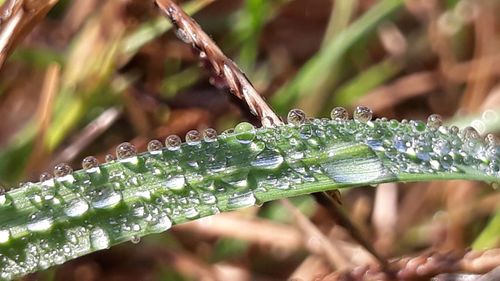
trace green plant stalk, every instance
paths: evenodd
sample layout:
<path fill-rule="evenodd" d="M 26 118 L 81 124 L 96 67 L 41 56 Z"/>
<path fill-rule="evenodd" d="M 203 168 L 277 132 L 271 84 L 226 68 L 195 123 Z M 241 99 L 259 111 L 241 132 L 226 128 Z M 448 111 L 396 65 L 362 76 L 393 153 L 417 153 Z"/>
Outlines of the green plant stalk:
<path fill-rule="evenodd" d="M 294 79 L 285 85 L 270 99 L 274 109 L 280 114 L 284 114 L 287 109 L 298 100 L 309 95 L 316 95 L 321 93 L 323 86 L 330 82 L 336 77 L 332 77 L 327 70 L 336 68 L 343 55 L 346 53 L 353 44 L 376 27 L 378 23 L 402 6 L 405 1 L 399 0 L 383 0 L 374 5 L 373 7 L 347 28 L 342 31 L 303 66 Z"/>
<path fill-rule="evenodd" d="M 475 240 L 472 245 L 472 248 L 476 250 L 482 250 L 496 247 L 500 245 L 500 203 L 499 208 L 488 223 L 487 225 L 480 234 Z"/>
<path fill-rule="evenodd" d="M 312 119 L 301 124 L 256 129 L 248 124 L 236 127 L 234 132 L 203 140 L 189 137 L 187 143 L 136 155 L 128 148 L 127 159 L 122 152 L 119 160 L 61 175 L 57 178 L 35 183 L 27 183 L 0 196 L 0 279 L 7 280 L 56 265 L 80 256 L 149 234 L 165 231 L 172 225 L 277 199 L 341 188 L 395 182 L 464 179 L 498 183 L 500 179 L 499 164 L 500 159 L 499 146 L 495 143 L 485 143 L 468 129 L 458 133 L 445 127 L 436 128 L 427 126 L 421 121 L 400 122 L 387 120 L 363 121 L 353 120 Z"/>

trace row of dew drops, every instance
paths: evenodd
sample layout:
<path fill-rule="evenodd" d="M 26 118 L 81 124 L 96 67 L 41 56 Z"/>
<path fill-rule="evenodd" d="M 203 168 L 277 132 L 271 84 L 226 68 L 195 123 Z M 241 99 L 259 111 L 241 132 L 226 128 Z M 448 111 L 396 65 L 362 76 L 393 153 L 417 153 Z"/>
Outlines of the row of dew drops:
<path fill-rule="evenodd" d="M 152 140 L 147 144 L 147 149 L 151 154 L 158 153 L 164 148 L 172 151 L 180 149 L 182 142 L 181 138 L 177 135 L 170 135 L 165 140 L 164 144 L 158 140 Z M 192 130 L 186 133 L 185 138 L 186 144 L 191 145 L 199 145 L 202 141 L 209 142 L 213 142 L 217 140 L 218 135 L 216 130 L 212 128 L 207 128 L 201 133 L 196 130 Z M 116 157 L 111 154 L 105 155 L 105 162 L 111 162 L 118 160 L 122 160 L 136 156 L 138 152 L 135 146 L 128 142 L 123 142 L 116 147 Z M 233 129 L 226 130 L 223 134 L 235 133 L 238 140 L 242 143 L 247 143 L 251 141 L 255 133 L 255 127 L 247 122 L 242 122 Z M 40 175 L 40 183 L 49 180 L 54 177 L 61 178 L 71 174 L 74 170 L 66 163 L 60 163 L 55 166 L 52 174 L 45 172 Z M 287 124 L 300 125 L 308 121 L 305 113 L 299 109 L 293 109 L 287 114 Z M 372 111 L 368 107 L 358 106 L 353 114 L 354 120 L 361 122 L 367 122 L 371 120 L 373 115 Z M 348 120 L 350 115 L 344 107 L 336 107 L 331 112 L 331 118 L 334 120 Z M 92 156 L 88 156 L 82 160 L 81 166 L 85 170 L 91 170 L 97 168 L 100 164 L 96 157 Z M 441 122 L 439 115 L 431 115 L 428 122 L 435 123 Z"/>
<path fill-rule="evenodd" d="M 86 230 L 89 238 L 90 247 L 96 249 L 109 248 L 110 240 L 109 234 L 103 229 L 99 227 L 93 227 L 92 229 Z M 179 136 L 172 135 L 167 137 L 164 144 L 157 140 L 153 140 L 148 143 L 148 151 L 153 154 L 158 153 L 164 148 L 175 151 L 181 149 L 181 140 Z M 207 142 L 213 142 L 217 141 L 217 132 L 213 129 L 206 129 L 201 133 L 194 130 L 187 133 L 185 138 L 187 145 L 199 145 L 202 141 Z M 256 132 L 254 127 L 248 123 L 241 123 L 232 130 L 228 131 L 222 134 L 234 132 L 236 139 L 242 143 L 247 143 L 252 140 Z M 129 143 L 125 142 L 116 147 L 116 158 L 111 155 L 106 156 L 106 162 L 128 159 L 137 155 L 137 151 L 136 147 Z M 53 179 L 54 176 L 59 178 L 70 176 L 72 170 L 69 165 L 63 163 L 55 166 L 53 175 L 44 172 L 39 179 L 43 182 Z M 290 111 L 287 117 L 288 124 L 295 126 L 299 126 L 310 121 L 302 110 L 295 109 Z M 373 114 L 369 108 L 365 107 L 357 107 L 353 113 L 353 118 L 355 122 L 362 123 L 367 123 L 372 120 Z M 331 119 L 342 122 L 349 119 L 349 115 L 346 109 L 338 106 L 331 111 Z M 430 115 L 427 121 L 427 128 L 438 129 L 442 127 L 443 123 L 442 118 L 438 115 Z M 92 156 L 88 156 L 82 162 L 82 166 L 84 170 L 89 170 L 96 169 L 99 165 L 98 160 Z M 480 137 L 476 130 L 471 127 L 463 129 L 461 136 L 466 140 L 478 140 Z M 487 147 L 493 147 L 497 150 L 497 139 L 489 133 L 484 140 Z M 50 222 L 42 220 L 32 225 L 33 230 L 41 230 L 46 229 Z M 170 220 L 165 214 L 160 225 L 162 230 L 168 229 L 171 224 Z M 3 265 L 9 265 L 9 268 L 15 269 L 15 263 L 0 255 L 1 261 Z M 9 238 L 9 233 L 0 229 L 0 242 L 6 242 Z M 255 198 L 244 197 L 245 204 L 240 206 L 255 204 Z M 448 130 L 458 134 L 458 128 L 450 126 Z M 2 196 L 6 193 L 0 189 L 0 203 L 5 200 Z M 132 242 L 139 242 L 138 236 L 132 236 Z"/>
<path fill-rule="evenodd" d="M 165 140 L 164 144 L 158 140 L 152 140 L 147 144 L 147 149 L 151 154 L 160 153 L 163 148 L 173 151 L 180 149 L 182 142 L 181 138 L 177 135 L 170 135 Z M 216 129 L 208 128 L 201 133 L 196 130 L 189 131 L 185 136 L 186 145 L 198 145 L 203 141 L 208 143 L 217 141 L 218 135 Z M 246 143 L 251 142 L 256 132 L 254 126 L 246 122 L 238 124 L 234 129 L 225 130 L 223 134 L 235 133 L 238 140 L 242 143 Z M 132 143 L 124 142 L 117 146 L 116 151 L 116 157 L 110 154 L 105 156 L 105 162 L 111 162 L 118 160 L 123 160 L 133 157 L 137 155 L 137 149 Z M 67 163 L 60 163 L 54 167 L 53 174 L 46 172 L 42 173 L 39 179 L 41 183 L 55 178 L 63 178 L 70 175 L 74 170 Z M 310 120 L 302 110 L 298 109 L 292 109 L 287 116 L 287 123 L 298 126 L 307 122 Z M 369 107 L 359 106 L 353 111 L 353 120 L 364 123 L 371 121 L 373 113 Z M 345 121 L 349 119 L 349 113 L 344 107 L 337 107 L 331 110 L 331 119 L 337 121 Z M 85 170 L 95 170 L 100 164 L 96 157 L 92 156 L 88 156 L 82 160 L 81 166 Z M 434 114 L 428 117 L 427 123 L 427 127 L 437 129 L 444 125 L 441 116 Z M 480 137 L 479 133 L 472 127 L 466 127 L 462 132 L 462 136 L 467 139 L 477 141 Z M 485 138 L 485 144 L 494 149 L 497 145 L 497 138 L 492 134 L 487 134 Z M 456 126 L 451 126 L 449 131 L 456 134 L 459 130 Z M 1 197 L 6 191 L 0 187 L 0 195 Z M 402 120 L 403 123 L 407 120 Z"/>

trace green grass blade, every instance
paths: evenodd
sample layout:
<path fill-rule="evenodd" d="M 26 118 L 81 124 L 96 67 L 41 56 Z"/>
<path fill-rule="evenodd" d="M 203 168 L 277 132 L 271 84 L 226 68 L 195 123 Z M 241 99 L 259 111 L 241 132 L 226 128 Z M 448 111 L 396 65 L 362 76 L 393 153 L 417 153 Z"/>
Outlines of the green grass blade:
<path fill-rule="evenodd" d="M 478 237 L 477 237 L 472 246 L 473 249 L 482 250 L 496 247 L 500 245 L 500 208 L 498 210 Z"/>
<path fill-rule="evenodd" d="M 335 38 L 324 48 L 304 65 L 294 79 L 281 88 L 273 97 L 271 101 L 274 109 L 280 114 L 284 114 L 287 109 L 298 100 L 308 95 L 316 95 L 327 81 L 336 78 L 331 76 L 329 70 L 334 69 L 340 60 L 350 47 L 365 35 L 376 27 L 378 23 L 402 6 L 404 1 L 400 0 L 384 0 L 379 2 L 356 21 L 347 28 L 335 36 Z"/>
<path fill-rule="evenodd" d="M 364 71 L 341 87 L 336 93 L 333 100 L 334 100 L 333 104 L 340 106 L 351 106 L 356 101 L 368 92 L 381 85 L 388 80 L 398 74 L 402 67 L 400 62 L 394 59 L 386 59 L 379 63 L 372 66 Z"/>
<path fill-rule="evenodd" d="M 120 145 L 119 160 L 73 172 L 60 168 L 57 178 L 35 183 L 29 183 L 0 196 L 0 279 L 10 279 L 53 266 L 74 258 L 152 233 L 162 232 L 176 224 L 223 212 L 263 203 L 272 200 L 339 188 L 394 182 L 465 179 L 500 183 L 499 163 L 500 159 L 499 146 L 493 142 L 484 142 L 474 131 L 467 129 L 461 132 L 444 127 L 429 127 L 420 121 L 400 122 L 383 120 L 367 121 L 358 113 L 355 120 L 314 119 L 302 124 L 255 129 L 249 125 L 237 126 L 234 133 L 223 134 L 216 138 L 199 139 L 197 133 L 188 137 L 188 143 L 179 144 L 175 138 L 169 138 L 169 147 L 135 155 L 133 147 Z"/>

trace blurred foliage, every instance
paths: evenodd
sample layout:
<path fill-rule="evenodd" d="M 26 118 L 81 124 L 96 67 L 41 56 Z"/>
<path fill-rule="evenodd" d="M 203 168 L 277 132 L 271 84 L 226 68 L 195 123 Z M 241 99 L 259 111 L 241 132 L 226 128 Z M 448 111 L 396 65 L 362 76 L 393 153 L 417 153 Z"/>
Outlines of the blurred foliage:
<path fill-rule="evenodd" d="M 425 118 L 432 113 L 443 114 L 448 124 L 471 125 L 483 134 L 500 131 L 499 24 L 500 3 L 493 0 L 332 0 L 216 0 L 183 1 L 186 8 L 213 37 L 223 50 L 245 70 L 258 90 L 266 96 L 282 115 L 295 106 L 303 108 L 312 116 L 327 116 L 333 106 L 353 107 L 362 104 L 373 107 L 377 116 L 398 119 Z M 144 150 L 150 138 L 164 139 L 169 134 L 184 134 L 191 129 L 213 127 L 222 132 L 238 120 L 246 119 L 255 122 L 240 103 L 216 90 L 208 83 L 209 77 L 188 48 L 168 32 L 170 26 L 149 1 L 114 1 L 74 0 L 59 2 L 49 14 L 14 51 L 0 73 L 0 111 L 4 120 L 0 125 L 0 183 L 11 188 L 17 182 L 36 180 L 41 171 L 51 170 L 56 161 L 64 159 L 77 167 L 84 155 L 93 154 L 101 160 L 119 143 L 128 139 Z M 388 198 L 370 191 L 354 189 L 343 193 L 343 205 L 351 219 L 385 256 L 418 255 L 421 250 L 462 250 L 468 248 L 498 247 L 498 201 L 494 191 L 484 184 L 459 182 L 407 184 L 397 190 L 397 202 L 382 204 Z M 131 248 L 127 255 L 141 257 L 134 270 L 127 271 L 104 259 L 105 253 L 99 253 L 73 262 L 39 276 L 48 280 L 77 280 L 70 272 L 80 270 L 97 280 L 104 280 L 121 270 L 128 273 L 130 280 L 136 280 L 146 262 L 160 265 L 150 270 L 154 280 L 193 280 L 198 267 L 185 268 L 173 254 L 164 260 L 157 257 L 162 250 L 180 249 L 191 253 L 192 259 L 217 271 L 223 260 L 213 261 L 208 257 L 228 257 L 239 252 L 245 262 L 232 264 L 234 272 L 246 272 L 266 280 L 281 280 L 291 277 L 305 259 L 297 259 L 296 249 L 271 250 L 270 246 L 254 245 L 247 241 L 223 242 L 231 235 L 219 233 L 215 238 L 200 231 L 180 230 L 166 235 L 168 242 L 152 239 Z M 60 83 L 44 129 L 37 113 L 46 109 L 40 107 L 45 72 L 53 63 L 61 65 Z M 310 197 L 303 197 L 293 201 L 322 231 L 337 239 L 354 243 L 350 237 L 332 227 L 329 219 Z M 280 203 L 264 205 L 256 216 L 269 219 L 274 223 L 299 228 Z M 124 108 L 121 115 L 98 133 L 84 130 L 110 107 Z M 386 215 L 389 235 L 373 213 L 380 204 L 385 205 Z M 260 252 L 267 253 L 266 270 L 258 267 Z M 150 241 L 155 247 L 147 256 L 140 248 Z M 107 257 L 125 255 L 120 249 L 110 249 Z M 64 151 L 76 147 L 76 158 L 67 158 Z M 326 274 L 332 269 L 323 265 L 315 271 Z M 81 146 L 77 141 L 91 136 L 91 142 Z M 221 273 L 219 280 L 234 280 Z M 464 206 L 475 206 L 462 215 Z"/>

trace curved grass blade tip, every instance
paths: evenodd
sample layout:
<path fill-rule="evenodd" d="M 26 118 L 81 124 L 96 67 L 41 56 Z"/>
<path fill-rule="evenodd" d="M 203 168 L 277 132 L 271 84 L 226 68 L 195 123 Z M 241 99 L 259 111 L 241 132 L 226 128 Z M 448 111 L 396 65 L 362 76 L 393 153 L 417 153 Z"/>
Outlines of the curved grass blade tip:
<path fill-rule="evenodd" d="M 420 121 L 373 120 L 369 108 L 357 107 L 352 120 L 344 108 L 334 108 L 331 119 L 308 119 L 301 110 L 289 111 L 288 124 L 269 128 L 254 128 L 250 123 L 242 123 L 218 136 L 215 130 L 189 131 L 183 144 L 178 136 L 169 136 L 165 142 L 153 141 L 149 143 L 147 152 L 137 154 L 135 147 L 127 142 L 117 146 L 117 159 L 107 156 L 107 163 L 100 165 L 93 156 L 83 159 L 83 169 L 73 172 L 67 164 L 56 165 L 53 178 L 50 174 L 42 174 L 40 182 L 23 184 L 20 188 L 0 194 L 0 279 L 10 279 L 53 266 L 74 258 L 152 233 L 165 231 L 175 224 L 276 199 L 333 189 L 390 182 L 465 179 L 496 183 L 500 181 L 499 146 L 492 134 L 483 139 L 473 128 L 444 127 L 438 115 L 430 116 L 427 123 Z"/>

